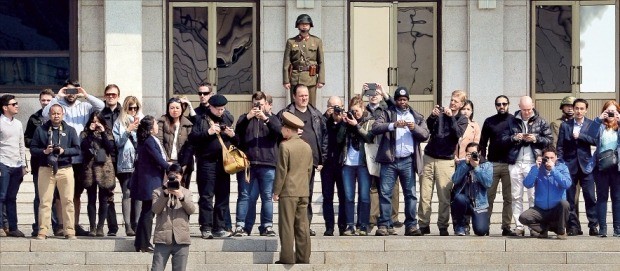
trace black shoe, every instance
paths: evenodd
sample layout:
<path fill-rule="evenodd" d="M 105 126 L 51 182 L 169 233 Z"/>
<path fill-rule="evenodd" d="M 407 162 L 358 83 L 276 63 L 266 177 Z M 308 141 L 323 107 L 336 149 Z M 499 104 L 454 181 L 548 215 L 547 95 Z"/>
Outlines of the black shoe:
<path fill-rule="evenodd" d="M 73 225 L 75 226 L 75 230 L 76 236 L 89 236 L 89 232 L 83 229 L 80 225 L 76 224 L 77 225 Z"/>
<path fill-rule="evenodd" d="M 420 227 L 420 230 L 423 235 L 426 234 L 430 234 L 430 227 Z"/>
<path fill-rule="evenodd" d="M 422 236 L 422 234 L 420 230 L 415 227 L 411 227 L 405 230 L 405 236 Z"/>
<path fill-rule="evenodd" d="M 339 228 L 339 236 L 343 236 L 345 231 L 345 228 Z"/>
<path fill-rule="evenodd" d="M 375 235 L 378 236 L 388 236 L 389 234 L 386 227 L 384 226 L 379 226 L 377 230 L 375 231 Z"/>
<path fill-rule="evenodd" d="M 316 236 L 316 232 L 312 229 L 309 229 L 310 236 Z"/>
<path fill-rule="evenodd" d="M 597 228 L 593 227 L 594 228 L 590 228 L 589 232 L 589 236 L 598 236 L 599 234 L 599 230 L 598 232 Z"/>
<path fill-rule="evenodd" d="M 504 228 L 503 230 L 502 228 L 502 236 L 516 236 L 516 233 L 512 231 L 512 230 L 508 228 Z"/>
<path fill-rule="evenodd" d="M 541 232 L 540 233 L 537 237 L 538 238 L 543 239 L 547 239 L 548 237 L 548 232 L 549 231 L 545 230 Z"/>
<path fill-rule="evenodd" d="M 393 223 L 393 227 L 400 228 L 405 224 L 401 223 L 403 222 L 397 221 Z"/>
<path fill-rule="evenodd" d="M 578 229 L 574 229 L 574 228 L 572 229 L 568 229 L 567 232 L 568 236 L 577 236 L 578 234 Z"/>
<path fill-rule="evenodd" d="M 332 229 L 328 229 L 324 232 L 324 236 L 334 236 L 334 230 Z"/>
<path fill-rule="evenodd" d="M 449 236 L 449 232 L 448 232 L 447 228 L 440 228 L 439 230 L 440 236 Z"/>
<path fill-rule="evenodd" d="M 107 236 L 116 236 L 117 234 L 117 232 L 110 232 L 110 230 L 107 234 Z"/>

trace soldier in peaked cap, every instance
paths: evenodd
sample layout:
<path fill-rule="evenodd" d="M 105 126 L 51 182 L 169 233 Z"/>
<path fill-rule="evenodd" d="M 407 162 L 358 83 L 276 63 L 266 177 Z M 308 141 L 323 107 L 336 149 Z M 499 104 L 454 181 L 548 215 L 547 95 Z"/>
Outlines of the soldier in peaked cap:
<path fill-rule="evenodd" d="M 287 40 L 285 47 L 283 66 L 283 84 L 285 89 L 291 91 L 291 98 L 293 97 L 292 88 L 299 83 L 308 86 L 310 97 L 310 103 L 314 106 L 318 104 L 317 88 L 322 88 L 325 83 L 324 54 L 322 40 L 315 36 L 310 34 L 310 28 L 314 26 L 311 17 L 306 14 L 302 14 L 297 17 L 295 27 L 299 29 L 299 34 Z"/>
<path fill-rule="evenodd" d="M 282 126 L 281 131 L 285 140 L 280 144 L 275 177 L 273 201 L 279 201 L 279 233 L 281 244 L 280 260 L 275 263 L 284 264 L 309 263 L 311 248 L 307 211 L 309 200 L 309 182 L 313 167 L 313 160 L 312 151 L 309 145 L 299 137 L 298 130 L 304 127 L 303 121 L 289 112 L 283 112 L 282 117 Z"/>

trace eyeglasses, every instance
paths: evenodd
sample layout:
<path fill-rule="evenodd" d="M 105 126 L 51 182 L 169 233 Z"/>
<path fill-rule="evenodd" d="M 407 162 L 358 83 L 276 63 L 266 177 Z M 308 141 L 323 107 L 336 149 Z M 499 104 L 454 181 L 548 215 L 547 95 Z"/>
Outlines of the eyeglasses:
<path fill-rule="evenodd" d="M 495 106 L 499 106 L 497 107 L 502 106 L 506 106 L 509 104 L 507 102 L 501 103 L 497 102 L 499 103 L 495 103 Z"/>
<path fill-rule="evenodd" d="M 6 105 L 8 106 L 18 106 L 18 102 L 14 102 L 16 103 L 10 103 Z"/>
<path fill-rule="evenodd" d="M 137 106 L 130 106 L 129 108 L 128 106 L 128 111 L 138 111 L 139 109 L 139 107 Z"/>
<path fill-rule="evenodd" d="M 114 98 L 118 96 L 118 94 L 114 93 L 105 93 L 105 96 L 108 97 Z"/>
<path fill-rule="evenodd" d="M 211 94 L 211 92 L 198 92 L 198 95 L 201 96 L 207 96 Z"/>

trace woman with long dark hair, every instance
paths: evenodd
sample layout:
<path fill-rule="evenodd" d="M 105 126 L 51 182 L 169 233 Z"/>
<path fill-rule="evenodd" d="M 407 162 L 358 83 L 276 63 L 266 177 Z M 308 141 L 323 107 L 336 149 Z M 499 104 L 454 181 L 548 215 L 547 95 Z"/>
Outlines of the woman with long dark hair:
<path fill-rule="evenodd" d="M 619 124 L 620 116 L 618 112 L 620 108 L 619 104 L 615 100 L 610 100 L 604 103 L 600 116 L 595 119 L 594 124 L 590 127 L 588 135 L 593 136 L 597 147 L 590 164 L 586 170 L 591 170 L 595 176 L 596 192 L 596 203 L 599 226 L 599 237 L 607 237 L 607 225 L 606 221 L 609 196 L 611 191 L 612 214 L 613 220 L 613 236 L 620 237 L 620 163 L 618 163 L 618 153 L 620 150 L 620 135 Z M 612 160 L 615 155 L 615 161 Z"/>
<path fill-rule="evenodd" d="M 141 104 L 137 97 L 133 96 L 127 96 L 123 103 L 122 110 L 119 117 L 114 124 L 113 131 L 115 142 L 118 149 L 117 160 L 117 177 L 121 186 L 122 195 L 122 210 L 126 234 L 128 236 L 135 236 L 135 232 L 137 225 L 138 214 L 141 208 L 141 202 L 130 197 L 129 184 L 134 171 L 137 147 L 137 129 L 140 120 L 143 116 L 140 110 Z"/>
<path fill-rule="evenodd" d="M 161 144 L 155 135 L 158 133 L 158 125 L 153 116 L 147 115 L 141 120 L 137 130 L 138 144 L 138 157 L 136 161 L 134 174 L 131 183 L 131 188 L 132 198 L 142 201 L 142 208 L 138 222 L 136 233 L 136 238 L 134 244 L 136 251 L 149 252 L 153 252 L 153 247 L 150 241 L 153 221 L 152 202 L 152 195 L 153 191 L 162 185 L 165 173 L 168 167 L 166 155 Z"/>
<path fill-rule="evenodd" d="M 114 196 L 115 180 L 115 173 L 111 155 L 114 151 L 114 139 L 110 128 L 99 111 L 95 111 L 90 115 L 89 119 L 80 135 L 81 145 L 81 150 L 84 158 L 83 162 L 85 170 L 85 176 L 83 184 L 87 191 L 88 199 L 87 211 L 90 224 L 89 236 L 93 236 L 104 237 L 103 227 L 108 211 L 108 202 L 110 198 Z M 96 206 L 97 194 L 99 199 L 98 223 L 96 217 Z M 99 188 L 99 192 L 97 193 L 97 188 Z"/>
<path fill-rule="evenodd" d="M 193 171 L 194 163 L 193 154 L 191 146 L 188 142 L 188 136 L 191 132 L 193 124 L 191 122 L 187 117 L 183 116 L 183 107 L 188 107 L 184 104 L 184 100 L 177 98 L 172 98 L 168 100 L 166 107 L 168 112 L 158 120 L 159 129 L 157 136 L 164 148 L 170 163 L 177 163 L 184 168 L 183 176 L 185 181 L 184 186 L 189 189 L 189 182 Z"/>
<path fill-rule="evenodd" d="M 459 143 L 455 152 L 455 160 L 458 164 L 458 161 L 466 159 L 466 147 L 470 143 L 474 142 L 479 144 L 481 134 L 481 130 L 480 126 L 474 119 L 474 103 L 470 100 L 466 100 L 463 106 L 460 110 L 461 114 L 467 117 L 468 121 L 468 125 L 463 135 L 459 140 Z"/>

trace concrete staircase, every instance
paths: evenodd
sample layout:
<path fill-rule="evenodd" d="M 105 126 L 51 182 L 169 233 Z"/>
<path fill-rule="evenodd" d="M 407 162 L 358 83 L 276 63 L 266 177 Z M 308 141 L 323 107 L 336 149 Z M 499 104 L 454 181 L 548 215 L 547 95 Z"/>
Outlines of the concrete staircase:
<path fill-rule="evenodd" d="M 620 270 L 620 243 L 615 237 L 601 238 L 588 236 L 583 199 L 580 203 L 582 225 L 587 236 L 570 237 L 565 241 L 530 238 L 502 238 L 500 229 L 502 200 L 501 193 L 497 196 L 491 221 L 491 237 L 439 237 L 436 225 L 437 213 L 432 214 L 432 235 L 420 237 L 404 237 L 404 228 L 398 229 L 400 236 L 378 237 L 323 237 L 324 225 L 321 207 L 322 198 L 319 174 L 315 184 L 313 205 L 315 212 L 311 227 L 317 232 L 317 236 L 312 238 L 312 248 L 311 265 L 273 265 L 278 258 L 279 242 L 278 237 L 259 237 L 255 228 L 252 236 L 240 238 L 224 238 L 209 240 L 200 240 L 196 214 L 191 216 L 192 243 L 188 270 L 413 270 L 556 270 Z M 133 252 L 133 238 L 125 237 L 122 225 L 118 237 L 89 238 L 84 236 L 72 241 L 52 237 L 44 241 L 25 238 L 0 238 L 0 270 L 149 270 L 153 254 Z M 28 236 L 34 220 L 32 206 L 34 192 L 31 174 L 27 175 L 21 187 L 18 197 L 19 228 Z M 233 224 L 235 220 L 237 191 L 237 184 L 233 176 L 230 205 Z M 86 215 L 87 196 L 83 193 L 80 223 L 88 230 L 88 219 Z M 121 193 L 117 187 L 116 198 L 119 225 L 123 222 L 120 205 Z M 274 205 L 274 225 L 277 232 L 277 204 Z M 198 199 L 195 182 L 190 185 L 194 193 L 194 202 Z M 402 196 L 400 220 L 404 221 Z M 433 210 L 437 210 L 437 202 L 434 196 Z M 613 220 L 608 213 L 608 224 Z M 260 218 L 258 213 L 257 224 Z"/>

